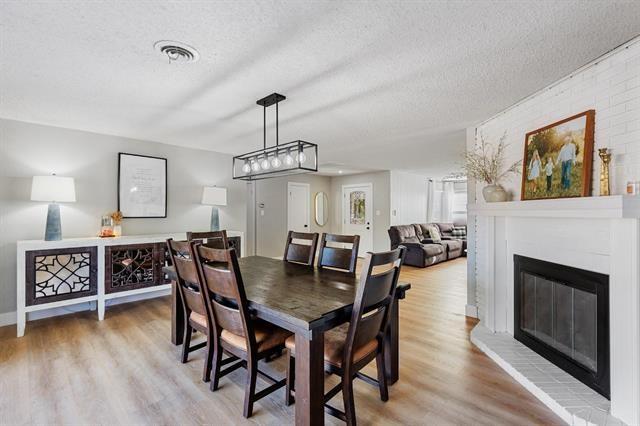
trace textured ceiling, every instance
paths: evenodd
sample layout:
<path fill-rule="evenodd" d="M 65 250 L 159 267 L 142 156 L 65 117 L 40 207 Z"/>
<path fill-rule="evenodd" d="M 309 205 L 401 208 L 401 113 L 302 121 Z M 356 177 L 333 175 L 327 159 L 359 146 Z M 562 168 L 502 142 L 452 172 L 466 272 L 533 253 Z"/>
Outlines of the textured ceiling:
<path fill-rule="evenodd" d="M 239 154 L 261 146 L 262 112 L 254 101 L 276 90 L 289 98 L 280 107 L 280 141 L 303 139 L 320 144 L 321 163 L 336 163 L 352 167 L 416 169 L 437 177 L 454 167 L 464 143 L 464 128 L 490 116 L 640 33 L 640 1 L 440 1 L 328 2 L 285 1 L 175 2 L 148 1 L 112 2 L 0 1 L 1 117 Z M 196 47 L 202 56 L 195 64 L 170 64 L 153 49 L 154 42 L 164 39 L 178 40 Z"/>

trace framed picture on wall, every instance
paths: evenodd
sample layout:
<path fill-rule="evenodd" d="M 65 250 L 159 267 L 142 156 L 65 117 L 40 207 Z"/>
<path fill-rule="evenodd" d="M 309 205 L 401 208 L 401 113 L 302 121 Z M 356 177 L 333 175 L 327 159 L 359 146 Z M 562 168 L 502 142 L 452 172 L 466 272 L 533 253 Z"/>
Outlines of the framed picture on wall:
<path fill-rule="evenodd" d="M 122 212 L 124 218 L 167 218 L 167 159 L 163 158 L 124 153 L 119 153 L 118 166 L 118 210 Z"/>
<path fill-rule="evenodd" d="M 593 158 L 595 110 L 589 110 L 528 133 L 525 138 L 525 144 L 523 166 L 521 199 L 525 200 L 589 196 L 591 192 L 591 185 Z"/>

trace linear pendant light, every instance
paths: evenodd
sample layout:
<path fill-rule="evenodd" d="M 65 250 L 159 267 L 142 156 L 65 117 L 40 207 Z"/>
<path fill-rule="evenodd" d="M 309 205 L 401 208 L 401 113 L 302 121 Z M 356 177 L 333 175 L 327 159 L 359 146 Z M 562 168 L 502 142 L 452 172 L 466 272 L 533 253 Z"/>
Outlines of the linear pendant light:
<path fill-rule="evenodd" d="M 263 148 L 255 151 L 233 157 L 233 179 L 250 181 L 318 171 L 318 149 L 316 144 L 306 141 L 298 140 L 279 145 L 278 103 L 287 99 L 284 95 L 274 93 L 255 102 L 263 108 Z M 266 136 L 266 108 L 275 105 L 275 116 L 276 122 L 275 129 L 276 137 L 275 145 L 267 147 Z"/>

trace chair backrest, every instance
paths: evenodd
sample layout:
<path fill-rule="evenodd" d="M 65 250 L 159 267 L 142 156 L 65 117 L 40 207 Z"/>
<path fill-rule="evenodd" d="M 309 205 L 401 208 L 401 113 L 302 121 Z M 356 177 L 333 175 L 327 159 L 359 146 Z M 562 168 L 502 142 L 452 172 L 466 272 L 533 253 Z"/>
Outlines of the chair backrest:
<path fill-rule="evenodd" d="M 190 243 L 185 241 L 176 241 L 168 238 L 167 243 L 168 252 L 176 272 L 176 283 L 182 299 L 187 316 L 192 311 L 205 316 L 207 311 L 202 297 L 196 265 L 194 261 L 194 255 Z"/>
<path fill-rule="evenodd" d="M 318 233 L 302 233 L 293 231 L 289 231 L 287 237 L 284 255 L 284 261 L 299 263 L 312 266 L 314 263 L 315 256 L 318 240 Z M 300 240 L 309 241 L 310 244 L 300 244 L 299 242 L 295 242 L 292 240 Z"/>
<path fill-rule="evenodd" d="M 321 238 L 318 259 L 318 268 L 328 267 L 344 270 L 353 276 L 355 274 L 360 237 L 358 236 L 329 234 L 323 233 Z M 328 245 L 332 243 L 339 244 L 351 244 L 350 248 L 339 247 Z"/>
<path fill-rule="evenodd" d="M 247 351 L 254 351 L 256 347 L 256 342 L 246 296 L 235 249 L 217 249 L 208 247 L 194 241 L 192 245 L 204 297 L 213 320 L 215 330 L 218 335 L 224 330 L 247 339 Z"/>
<path fill-rule="evenodd" d="M 358 286 L 345 346 L 343 365 L 347 369 L 353 362 L 353 356 L 356 351 L 374 339 L 378 339 L 378 344 L 382 344 L 384 335 L 389 323 L 390 314 L 402 263 L 406 249 L 403 245 L 392 251 L 376 253 L 367 253 L 365 259 Z"/>
<path fill-rule="evenodd" d="M 208 247 L 221 249 L 225 249 L 229 248 L 226 230 L 219 231 L 197 232 L 187 232 L 187 241 L 202 241 L 202 244 Z"/>

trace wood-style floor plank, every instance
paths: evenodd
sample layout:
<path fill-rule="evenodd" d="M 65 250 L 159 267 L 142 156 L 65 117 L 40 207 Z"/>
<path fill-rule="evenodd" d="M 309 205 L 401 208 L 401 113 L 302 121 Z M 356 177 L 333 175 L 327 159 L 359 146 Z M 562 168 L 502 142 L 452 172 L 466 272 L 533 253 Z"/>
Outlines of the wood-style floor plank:
<path fill-rule="evenodd" d="M 109 425 L 132 424 L 292 424 L 294 407 L 284 407 L 283 389 L 255 403 L 254 415 L 249 421 L 242 417 L 245 371 L 241 369 L 222 379 L 219 391 L 212 393 L 200 379 L 203 357 L 202 351 L 194 353 L 187 364 L 179 363 L 179 348 L 169 343 L 170 302 L 168 297 L 109 307 L 104 322 L 97 321 L 95 312 L 90 311 L 28 323 L 25 337 L 16 339 L 14 326 L 0 328 L 0 424 L 100 424 Z M 403 267 L 402 279 L 412 283 L 412 288 L 400 305 L 400 381 L 390 388 L 390 399 L 386 404 L 379 400 L 378 390 L 360 381 L 355 382 L 356 408 L 359 423 L 384 425 L 453 424 L 496 425 L 561 424 L 561 420 L 511 378 L 469 341 L 469 332 L 477 322 L 464 316 L 466 297 L 466 266 L 464 258 L 424 269 Z M 282 372 L 285 368 L 281 359 L 268 366 Z M 364 370 L 368 375 L 375 375 L 374 362 Z M 327 415 L 326 424 L 344 424 Z M 342 408 L 340 393 L 331 403 Z M 258 389 L 267 384 L 259 380 Z"/>

